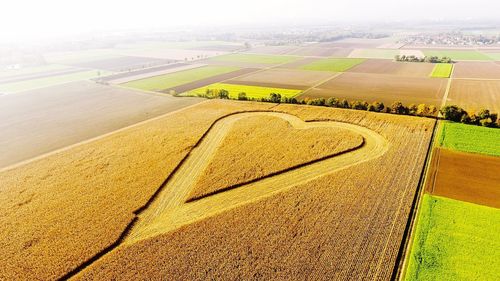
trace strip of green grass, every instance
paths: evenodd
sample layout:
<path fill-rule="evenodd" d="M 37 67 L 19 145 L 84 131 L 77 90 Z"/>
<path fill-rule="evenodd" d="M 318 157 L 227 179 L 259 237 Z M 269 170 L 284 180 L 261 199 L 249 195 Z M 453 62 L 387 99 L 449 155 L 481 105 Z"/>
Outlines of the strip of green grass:
<path fill-rule="evenodd" d="M 62 75 L 46 77 L 42 78 L 23 81 L 4 84 L 0 86 L 0 92 L 13 93 L 24 91 L 56 85 L 70 82 L 83 80 L 95 78 L 101 76 L 105 76 L 113 73 L 99 70 L 91 70 L 89 71 L 85 71 L 74 73 Z"/>
<path fill-rule="evenodd" d="M 405 279 L 413 281 L 424 280 L 500 280 L 500 233 L 500 209 L 493 208 L 431 195 L 424 195 L 415 232 Z"/>
<path fill-rule="evenodd" d="M 266 64 L 281 64 L 291 62 L 298 59 L 299 57 L 290 56 L 270 55 L 245 54 L 239 53 L 237 54 L 231 54 L 214 57 L 209 59 L 216 61 L 233 62 L 249 63 Z"/>
<path fill-rule="evenodd" d="M 453 64 L 439 63 L 435 65 L 433 70 L 431 74 L 431 77 L 438 78 L 449 78 L 451 74 L 453 68 Z"/>
<path fill-rule="evenodd" d="M 161 91 L 170 88 L 189 83 L 199 80 L 222 74 L 227 73 L 238 70 L 240 68 L 225 66 L 207 66 L 203 67 L 157 76 L 152 77 L 133 81 L 123 84 L 124 86 L 148 91 Z"/>
<path fill-rule="evenodd" d="M 259 99 L 264 97 L 268 98 L 271 93 L 279 93 L 283 97 L 293 97 L 301 93 L 303 91 L 294 89 L 274 88 L 255 86 L 239 85 L 219 83 L 216 83 L 211 85 L 193 90 L 185 94 L 188 96 L 202 96 L 206 94 L 207 89 L 214 90 L 221 90 L 223 89 L 228 91 L 231 98 L 237 98 L 239 93 L 245 92 L 248 98 L 252 98 Z"/>
<path fill-rule="evenodd" d="M 305 65 L 300 68 L 306 70 L 326 71 L 339 72 L 343 72 L 365 61 L 365 59 L 349 58 L 330 58 L 326 59 L 322 59 Z"/>
<path fill-rule="evenodd" d="M 438 141 L 440 146 L 447 148 L 465 152 L 480 153 L 496 156 L 500 156 L 500 131 L 499 129 L 483 127 L 458 123 L 446 122 L 442 122 L 442 129 L 440 133 Z"/>
<path fill-rule="evenodd" d="M 496 61 L 500 61 L 500 53 L 485 53 L 487 56 Z"/>
<path fill-rule="evenodd" d="M 492 60 L 490 57 L 480 52 L 471 50 L 471 51 L 448 50 L 425 50 L 423 51 L 426 57 L 427 56 L 448 57 L 449 57 L 453 60 Z"/>

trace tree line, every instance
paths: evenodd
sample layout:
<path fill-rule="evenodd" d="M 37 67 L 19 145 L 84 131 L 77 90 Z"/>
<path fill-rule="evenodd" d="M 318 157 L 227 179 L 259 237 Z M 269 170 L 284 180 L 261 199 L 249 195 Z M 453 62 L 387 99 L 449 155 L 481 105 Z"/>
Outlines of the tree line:
<path fill-rule="evenodd" d="M 404 115 L 408 115 L 437 118 L 438 109 L 435 105 L 419 104 L 411 104 L 407 106 L 399 101 L 393 102 L 390 106 L 386 106 L 384 103 L 376 101 L 369 103 L 365 101 L 355 100 L 350 101 L 333 97 L 327 99 L 323 98 L 317 98 L 313 99 L 307 98 L 299 100 L 294 97 L 285 97 L 278 93 L 270 93 L 268 97 L 254 98 L 250 97 L 244 92 L 240 92 L 235 99 L 240 100 L 258 101 L 263 102 L 277 103 L 298 104 L 359 110 Z M 477 114 L 473 113 L 470 114 L 463 109 L 455 105 L 443 106 L 439 111 L 443 119 L 466 124 L 490 127 L 500 127 L 497 113 L 492 113 L 487 109 L 480 110 Z M 231 99 L 228 91 L 224 89 L 207 89 L 205 95 L 198 95 L 208 98 Z"/>
<path fill-rule="evenodd" d="M 407 56 L 405 55 L 396 55 L 394 60 L 401 62 L 416 62 L 437 63 L 453 63 L 452 59 L 448 57 L 443 56 L 445 57 L 440 58 L 436 56 L 430 56 L 418 57 L 414 55 Z"/>

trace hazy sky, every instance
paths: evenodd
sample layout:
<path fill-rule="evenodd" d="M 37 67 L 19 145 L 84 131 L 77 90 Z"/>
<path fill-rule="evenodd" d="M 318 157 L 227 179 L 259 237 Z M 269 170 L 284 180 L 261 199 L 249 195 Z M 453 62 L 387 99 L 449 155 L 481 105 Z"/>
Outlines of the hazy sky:
<path fill-rule="evenodd" d="M 284 23 L 303 22 L 345 21 L 378 20 L 387 21 L 407 19 L 466 19 L 497 18 L 500 10 L 500 0 L 418 0 L 278 0 L 212 0 L 204 1 L 182 0 L 138 0 L 134 1 L 104 0 L 3 0 L 0 9 L 0 41 L 8 41 L 12 39 L 27 38 L 34 40 L 56 36 L 97 30 L 122 28 L 126 29 L 135 28 L 168 27 L 183 25 L 201 26 L 227 24 L 272 23 L 280 22 Z"/>

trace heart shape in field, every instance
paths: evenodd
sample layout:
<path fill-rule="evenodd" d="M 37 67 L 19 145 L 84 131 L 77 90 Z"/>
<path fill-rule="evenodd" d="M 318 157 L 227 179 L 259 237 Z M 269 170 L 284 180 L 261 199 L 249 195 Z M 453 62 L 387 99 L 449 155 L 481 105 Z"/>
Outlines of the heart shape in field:
<path fill-rule="evenodd" d="M 354 124 L 332 121 L 306 122 L 292 115 L 278 112 L 246 112 L 229 115 L 218 120 L 191 151 L 165 184 L 152 204 L 139 215 L 138 223 L 131 229 L 127 239 L 129 243 L 166 232 L 204 218 L 252 201 L 281 192 L 295 185 L 302 184 L 333 172 L 366 162 L 383 155 L 387 150 L 389 145 L 384 137 L 368 128 Z M 205 171 L 215 171 L 223 165 L 228 168 L 221 169 L 211 180 L 216 183 L 228 178 L 222 185 L 198 185 L 201 190 L 197 190 L 197 183 L 203 181 L 203 174 L 211 175 Z M 237 177 L 226 177 L 231 169 L 239 169 L 253 165 L 257 161 L 261 170 L 255 175 L 236 172 Z M 248 118 L 256 116 L 265 116 L 281 119 L 286 122 L 264 120 L 265 124 Z M 225 157 L 233 157 L 234 163 L 219 163 Z M 298 147 L 304 150 L 303 155 L 294 160 Z M 355 142 L 342 142 L 342 136 L 350 136 Z M 260 154 L 258 148 L 263 149 L 262 142 L 269 146 Z M 335 133 L 324 134 L 328 128 L 333 128 Z M 240 146 L 246 158 L 240 159 Z M 356 142 L 357 137 L 361 137 L 362 145 Z M 189 196 L 192 194 L 203 194 L 198 197 Z M 283 131 L 283 134 L 276 134 L 275 130 Z M 259 143 L 256 150 L 253 142 Z M 226 150 L 228 142 L 232 148 Z M 266 169 L 266 163 L 270 167 L 272 162 L 272 168 Z M 330 137 L 335 140 L 329 142 Z M 278 143 L 273 146 L 272 141 Z M 315 128 L 321 131 L 310 130 Z M 238 126 L 240 119 L 242 125 Z"/>
<path fill-rule="evenodd" d="M 296 128 L 288 120 L 272 115 L 259 114 L 238 119 L 232 122 L 231 128 L 227 132 L 222 142 L 194 186 L 187 200 L 189 202 L 251 182 L 319 161 L 361 147 L 364 142 L 363 136 L 344 128 L 324 127 Z"/>

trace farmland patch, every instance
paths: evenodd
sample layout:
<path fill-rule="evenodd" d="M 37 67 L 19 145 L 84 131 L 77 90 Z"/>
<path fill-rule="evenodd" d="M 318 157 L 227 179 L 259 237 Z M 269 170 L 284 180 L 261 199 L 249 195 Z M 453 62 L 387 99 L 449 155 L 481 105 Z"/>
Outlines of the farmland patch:
<path fill-rule="evenodd" d="M 474 153 L 478 153 L 496 156 L 500 156 L 500 148 L 498 144 L 500 140 L 500 131 L 496 129 L 449 122 L 442 122 L 442 130 L 440 133 L 438 141 L 439 145 L 443 147 L 459 151 Z"/>
<path fill-rule="evenodd" d="M 498 280 L 500 275 L 497 269 L 500 265 L 500 254 L 497 250 L 500 246 L 500 241 L 498 235 L 500 231 L 500 210 L 495 208 L 487 207 L 436 196 L 424 195 L 416 229 L 414 241 L 409 259 L 409 264 L 405 280 Z"/>
<path fill-rule="evenodd" d="M 301 89 L 295 89 L 277 88 L 257 86 L 222 83 L 216 83 L 200 88 L 189 91 L 184 95 L 189 96 L 202 96 L 206 94 L 207 90 L 228 90 L 230 98 L 237 98 L 239 93 L 244 92 L 248 98 L 253 98 L 257 99 L 264 98 L 269 98 L 270 93 L 279 93 L 283 97 L 293 97 L 301 93 Z"/>
<path fill-rule="evenodd" d="M 493 62 L 459 62 L 455 64 L 455 66 L 453 78 L 467 78 L 488 79 L 500 79 L 500 65 Z"/>
<path fill-rule="evenodd" d="M 423 50 L 424 54 L 427 56 L 448 57 L 452 59 L 453 60 L 487 60 L 485 61 L 491 60 L 491 58 L 484 54 L 474 50 L 439 50 L 435 49 L 437 50 Z"/>
<path fill-rule="evenodd" d="M 362 63 L 348 70 L 349 72 L 364 73 L 368 73 L 383 74 L 403 76 L 414 77 L 427 77 L 434 67 L 430 64 L 422 63 L 400 62 L 395 62 L 390 60 L 374 59 L 368 59 Z"/>
<path fill-rule="evenodd" d="M 431 105 L 440 106 L 447 84 L 445 79 L 408 77 L 401 77 L 392 75 L 374 74 L 367 74 L 346 72 L 302 94 L 301 97 L 318 98 L 324 98 L 335 97 L 340 99 L 345 98 L 349 100 L 360 100 L 370 102 L 377 101 L 382 102 L 389 106 L 396 101 L 400 101 L 408 105 L 413 103 L 418 104 L 423 103 Z"/>
<path fill-rule="evenodd" d="M 324 71 L 339 72 L 343 72 L 363 62 L 365 60 L 363 59 L 339 58 L 330 58 L 324 59 L 314 61 L 309 64 L 302 66 L 301 69 L 308 70 Z"/>
<path fill-rule="evenodd" d="M 454 66 L 452 64 L 438 63 L 439 64 L 435 64 L 430 76 L 436 78 L 448 78 L 450 77 Z"/>
<path fill-rule="evenodd" d="M 219 62 L 227 62 L 244 63 L 267 64 L 282 64 L 296 60 L 299 57 L 289 56 L 265 55 L 238 53 L 239 54 L 231 54 L 215 57 L 210 59 Z"/>
<path fill-rule="evenodd" d="M 258 84 L 267 85 L 283 85 L 283 88 L 289 88 L 300 87 L 297 89 L 305 89 L 333 76 L 330 73 L 321 71 L 312 71 L 289 69 L 279 69 L 275 68 L 275 69 L 260 71 L 236 78 L 228 81 L 228 83 L 235 84 L 235 83 L 239 84 L 260 85 Z"/>
<path fill-rule="evenodd" d="M 352 58 L 364 58 L 383 59 L 394 59 L 395 56 L 400 54 L 400 51 L 396 49 L 355 49 L 350 53 L 349 57 Z"/>
<path fill-rule="evenodd" d="M 147 68 L 155 66 L 162 65 L 174 62 L 173 60 L 162 59 L 142 57 L 124 56 L 104 59 L 74 63 L 70 65 L 77 67 L 83 68 L 100 69 L 115 72 L 121 72 Z"/>
<path fill-rule="evenodd" d="M 500 112 L 500 89 L 500 80 L 484 80 L 476 79 L 478 80 L 469 79 L 465 80 L 459 79 L 453 79 L 446 104 L 449 105 L 457 105 L 465 109 L 469 112 L 479 112 L 481 109 L 486 108 L 494 112 Z"/>

